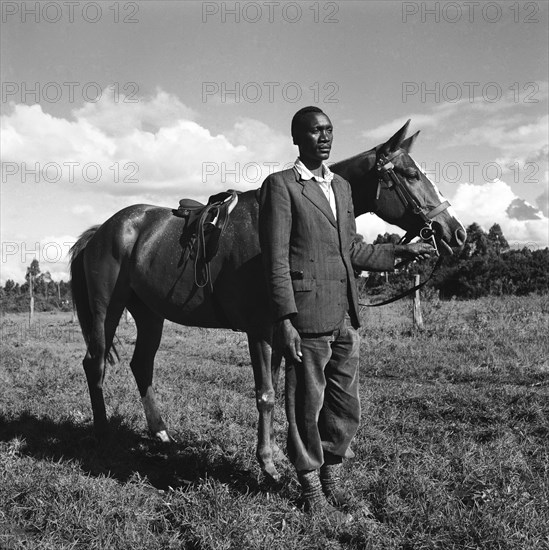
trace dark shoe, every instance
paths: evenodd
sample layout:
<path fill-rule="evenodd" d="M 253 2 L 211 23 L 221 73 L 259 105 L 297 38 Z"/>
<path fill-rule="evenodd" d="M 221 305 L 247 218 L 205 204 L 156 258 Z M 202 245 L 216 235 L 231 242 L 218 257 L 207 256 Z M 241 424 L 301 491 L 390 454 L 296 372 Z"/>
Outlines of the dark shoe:
<path fill-rule="evenodd" d="M 367 520 L 376 520 L 366 503 L 351 492 L 342 487 L 341 478 L 342 465 L 340 462 L 332 464 L 328 463 L 323 465 L 320 470 L 320 479 L 323 492 L 329 504 L 345 511 L 352 509 L 354 515 L 358 518 L 363 518 Z"/>
<path fill-rule="evenodd" d="M 316 469 L 311 471 L 298 472 L 298 478 L 302 488 L 302 496 L 304 503 L 304 511 L 314 517 L 320 517 L 324 518 L 330 523 L 334 525 L 342 525 L 351 522 L 353 518 L 350 514 L 342 513 L 331 505 L 324 494 L 320 480 L 319 473 Z"/>
<path fill-rule="evenodd" d="M 330 504 L 337 507 L 343 507 L 347 508 L 356 504 L 356 499 L 352 493 L 342 488 L 341 483 L 342 462 L 331 464 L 324 464 L 320 470 L 320 480 L 323 492 Z"/>

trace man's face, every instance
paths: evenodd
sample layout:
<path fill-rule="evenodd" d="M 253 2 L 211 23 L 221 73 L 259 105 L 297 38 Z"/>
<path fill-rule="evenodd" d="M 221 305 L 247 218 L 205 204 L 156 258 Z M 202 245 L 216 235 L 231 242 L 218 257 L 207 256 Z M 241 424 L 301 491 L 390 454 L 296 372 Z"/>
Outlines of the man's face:
<path fill-rule="evenodd" d="M 307 113 L 302 117 L 294 139 L 294 144 L 298 146 L 299 150 L 299 155 L 302 160 L 317 161 L 323 161 L 328 159 L 330 154 L 333 137 L 333 128 L 330 120 L 325 114 L 312 112 L 313 113 Z"/>

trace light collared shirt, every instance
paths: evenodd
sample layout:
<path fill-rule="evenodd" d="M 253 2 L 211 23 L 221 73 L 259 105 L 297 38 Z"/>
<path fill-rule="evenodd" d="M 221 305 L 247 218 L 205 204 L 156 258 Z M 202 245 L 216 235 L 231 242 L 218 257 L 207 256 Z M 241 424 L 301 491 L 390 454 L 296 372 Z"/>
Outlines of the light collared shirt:
<path fill-rule="evenodd" d="M 334 177 L 334 173 L 329 170 L 328 166 L 324 163 L 322 163 L 322 169 L 323 176 L 321 177 L 313 174 L 302 162 L 298 156 L 294 164 L 294 167 L 301 180 L 307 181 L 311 179 L 318 183 L 321 189 L 326 197 L 335 218 L 337 221 L 337 214 L 335 197 L 331 183 Z"/>

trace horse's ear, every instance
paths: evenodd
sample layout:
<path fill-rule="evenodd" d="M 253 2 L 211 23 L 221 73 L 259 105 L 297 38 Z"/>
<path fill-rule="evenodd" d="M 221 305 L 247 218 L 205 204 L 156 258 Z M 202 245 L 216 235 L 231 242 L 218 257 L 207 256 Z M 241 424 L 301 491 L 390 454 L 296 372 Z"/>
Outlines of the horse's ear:
<path fill-rule="evenodd" d="M 382 146 L 381 150 L 385 155 L 398 149 L 406 135 L 408 127 L 412 119 L 408 119 L 408 120 L 400 130 L 398 131 Z"/>
<path fill-rule="evenodd" d="M 417 132 L 410 137 L 401 142 L 400 147 L 409 153 L 411 152 L 413 145 L 416 139 L 420 132 L 419 129 Z"/>

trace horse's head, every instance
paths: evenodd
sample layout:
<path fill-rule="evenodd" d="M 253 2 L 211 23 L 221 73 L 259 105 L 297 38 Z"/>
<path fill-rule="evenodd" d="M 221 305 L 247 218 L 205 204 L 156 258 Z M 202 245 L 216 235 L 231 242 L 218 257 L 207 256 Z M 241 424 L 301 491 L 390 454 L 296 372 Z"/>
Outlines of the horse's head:
<path fill-rule="evenodd" d="M 405 139 L 410 119 L 406 124 L 384 144 L 376 148 L 376 161 L 374 169 L 378 176 L 375 203 L 375 213 L 388 222 L 407 230 L 406 241 L 418 236 L 425 240 L 434 239 L 440 254 L 451 255 L 454 249 L 461 249 L 465 243 L 466 237 L 465 229 L 448 202 L 444 198 L 436 186 L 426 175 L 409 154 L 419 132 Z"/>
<path fill-rule="evenodd" d="M 441 255 L 450 255 L 465 245 L 466 233 L 464 227 L 449 204 L 442 196 L 435 184 L 428 178 L 409 154 L 419 132 L 406 139 L 406 134 L 410 120 L 385 143 L 370 151 L 335 164 L 331 169 L 348 180 L 351 184 L 356 215 L 368 212 L 373 212 L 387 222 L 398 226 L 407 232 L 405 243 L 418 236 L 428 241 L 433 239 Z"/>

